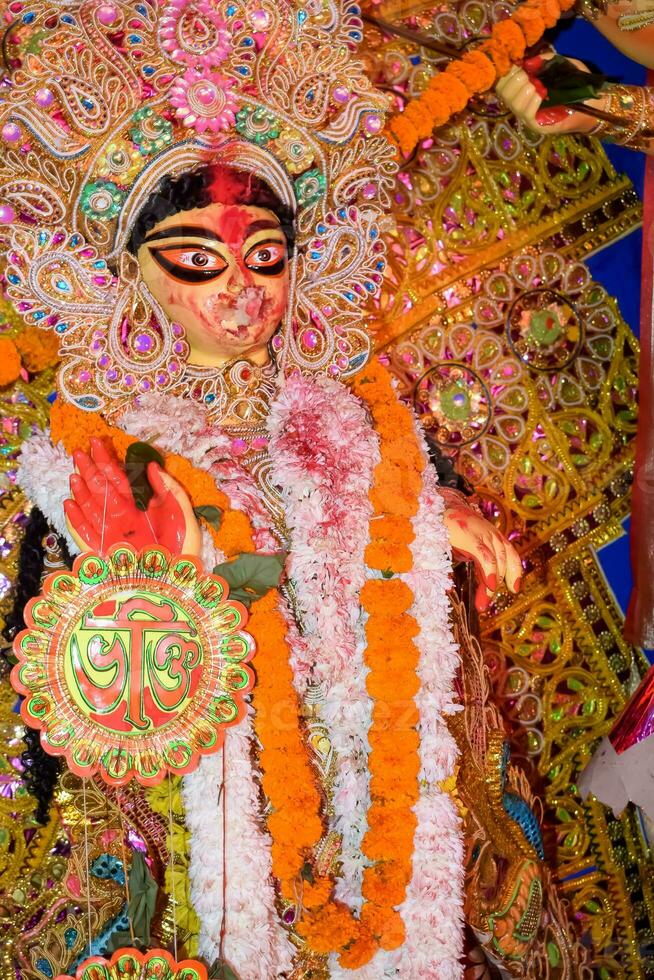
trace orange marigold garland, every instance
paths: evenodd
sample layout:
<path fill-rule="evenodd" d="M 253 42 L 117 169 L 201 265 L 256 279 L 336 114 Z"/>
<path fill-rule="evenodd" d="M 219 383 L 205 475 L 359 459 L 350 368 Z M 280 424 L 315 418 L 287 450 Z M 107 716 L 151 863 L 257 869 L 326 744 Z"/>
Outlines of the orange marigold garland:
<path fill-rule="evenodd" d="M 555 25 L 562 13 L 574 6 L 574 0 L 527 0 L 508 18 L 495 24 L 492 29 L 490 38 L 448 65 L 446 69 L 432 77 L 424 92 L 405 107 L 404 111 L 391 119 L 386 128 L 386 135 L 395 142 L 404 156 L 409 156 L 419 141 L 431 135 L 434 129 L 444 125 L 465 106 L 471 96 L 490 90 L 498 79 L 507 73 L 511 67 L 523 57 L 527 48 L 539 41 L 545 30 Z"/>
<path fill-rule="evenodd" d="M 365 681 L 373 703 L 369 758 L 371 802 L 363 850 L 372 865 L 364 871 L 361 919 L 333 897 L 333 880 L 326 876 L 313 876 L 313 855 L 324 833 L 322 795 L 302 730 L 300 703 L 293 685 L 286 625 L 275 589 L 253 604 L 248 627 L 257 641 L 256 682 L 253 694 L 255 730 L 261 746 L 260 759 L 263 789 L 272 809 L 267 823 L 272 840 L 272 864 L 283 898 L 300 905 L 304 913 L 295 927 L 315 953 L 339 952 L 342 966 L 353 969 L 367 964 L 379 948 L 395 949 L 404 941 L 404 924 L 396 907 L 403 902 L 411 876 L 419 764 L 418 714 L 413 698 L 419 688 L 417 648 L 413 641 L 420 630 L 410 611 L 414 594 L 396 575 L 411 568 L 412 517 L 417 513 L 424 463 L 409 410 L 397 400 L 387 371 L 375 361 L 354 380 L 354 390 L 368 406 L 379 435 L 381 460 L 375 470 L 370 496 L 374 509 L 365 561 L 383 577 L 368 581 L 361 592 L 361 604 L 368 614 L 365 659 L 370 672 Z M 224 512 L 220 531 L 210 528 L 216 543 L 227 556 L 253 550 L 252 529 L 247 516 L 230 508 L 228 498 L 216 488 L 211 476 L 175 454 L 165 454 L 165 469 L 184 487 L 195 506 L 213 504 Z M 134 439 L 96 415 L 87 413 L 57 399 L 51 414 L 51 436 L 72 454 L 76 449 L 87 450 L 93 436 L 109 441 L 121 460 Z"/>
<path fill-rule="evenodd" d="M 21 358 L 15 343 L 12 339 L 5 337 L 0 337 L 0 387 L 4 387 L 15 382 L 20 375 L 21 367 Z"/>

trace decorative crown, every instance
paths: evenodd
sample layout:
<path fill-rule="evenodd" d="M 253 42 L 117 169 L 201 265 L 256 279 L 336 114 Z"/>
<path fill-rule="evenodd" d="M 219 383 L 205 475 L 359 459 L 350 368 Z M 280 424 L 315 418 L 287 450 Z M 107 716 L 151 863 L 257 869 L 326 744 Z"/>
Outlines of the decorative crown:
<path fill-rule="evenodd" d="M 19 312 L 30 322 L 60 333 L 65 364 L 62 374 L 63 393 L 86 409 L 101 409 L 110 400 L 151 389 L 181 389 L 184 342 L 140 283 L 136 299 L 121 259 L 136 215 L 162 179 L 216 161 L 260 176 L 296 214 L 297 246 L 291 269 L 292 294 L 279 356 L 282 364 L 344 376 L 358 369 L 369 351 L 359 306 L 380 284 L 384 259 L 379 226 L 395 173 L 394 150 L 382 134 L 386 99 L 372 88 L 353 52 L 363 33 L 358 6 L 327 0 L 198 0 L 81 2 L 53 1 L 10 4 L 4 48 L 8 72 L 0 112 L 0 132 L 5 149 L 0 167 L 0 222 L 9 226 L 8 291 Z M 126 349 L 126 318 L 170 333 L 170 343 L 154 345 L 155 350 Z"/>

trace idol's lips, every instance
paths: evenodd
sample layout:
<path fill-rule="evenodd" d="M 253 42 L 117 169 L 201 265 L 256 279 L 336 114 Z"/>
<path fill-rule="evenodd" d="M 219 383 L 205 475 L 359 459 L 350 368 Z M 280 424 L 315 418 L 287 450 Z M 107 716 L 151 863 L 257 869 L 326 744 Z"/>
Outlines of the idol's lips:
<path fill-rule="evenodd" d="M 246 339 L 252 326 L 265 314 L 266 310 L 271 304 L 271 300 L 267 297 L 264 288 L 257 286 L 246 287 L 238 296 L 233 297 L 221 294 L 215 298 L 211 305 L 211 314 L 226 332 L 240 339 Z"/>

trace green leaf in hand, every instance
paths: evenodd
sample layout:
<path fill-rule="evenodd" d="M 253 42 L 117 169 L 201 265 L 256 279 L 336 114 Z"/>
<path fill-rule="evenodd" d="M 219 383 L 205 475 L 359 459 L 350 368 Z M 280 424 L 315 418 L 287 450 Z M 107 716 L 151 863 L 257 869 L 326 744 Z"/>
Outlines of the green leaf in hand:
<path fill-rule="evenodd" d="M 216 530 L 219 530 L 222 522 L 222 511 L 218 508 L 212 505 L 202 505 L 194 508 L 194 512 L 197 517 L 202 519 Z"/>
<path fill-rule="evenodd" d="M 147 477 L 147 466 L 154 461 L 164 468 L 164 460 L 158 450 L 148 443 L 142 442 L 136 442 L 129 446 L 126 453 L 125 470 L 132 492 L 137 509 L 145 512 L 153 495 L 153 491 Z"/>
<path fill-rule="evenodd" d="M 151 925 L 154 914 L 157 899 L 158 887 L 141 852 L 136 849 L 133 854 L 131 867 L 129 873 L 129 885 L 130 899 L 128 909 L 128 916 L 134 936 L 132 941 L 131 932 L 114 932 L 109 941 L 108 952 L 113 952 L 123 946 L 137 945 L 141 949 L 147 948 L 150 944 L 151 934 Z"/>
<path fill-rule="evenodd" d="M 579 68 L 566 58 L 557 54 L 545 63 L 537 77 L 547 90 L 547 97 L 542 104 L 543 109 L 560 105 L 567 105 L 595 98 L 600 94 L 609 80 L 607 76 L 600 73 L 585 71 Z"/>
<path fill-rule="evenodd" d="M 234 559 L 216 566 L 213 570 L 215 574 L 223 578 L 227 583 L 229 587 L 230 598 L 242 602 L 248 609 L 251 603 L 279 585 L 284 568 L 287 553 L 282 552 L 272 555 L 242 554 Z"/>
<path fill-rule="evenodd" d="M 239 980 L 239 977 L 229 964 L 224 959 L 218 959 L 212 964 L 208 971 L 208 980 Z"/>

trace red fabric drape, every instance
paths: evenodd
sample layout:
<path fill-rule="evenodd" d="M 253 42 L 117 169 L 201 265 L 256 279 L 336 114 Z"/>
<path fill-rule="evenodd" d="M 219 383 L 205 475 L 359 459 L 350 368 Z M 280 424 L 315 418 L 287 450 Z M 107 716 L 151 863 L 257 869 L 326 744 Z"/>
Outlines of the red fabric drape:
<path fill-rule="evenodd" d="M 639 399 L 640 403 L 631 525 L 631 556 L 634 584 L 625 625 L 625 637 L 635 645 L 654 650 L 654 393 L 652 389 L 654 373 L 654 158 L 650 157 L 647 162 L 644 205 L 644 221 L 641 306 L 641 352 L 639 376 Z M 654 73 L 650 73 L 650 84 L 654 83 Z"/>

